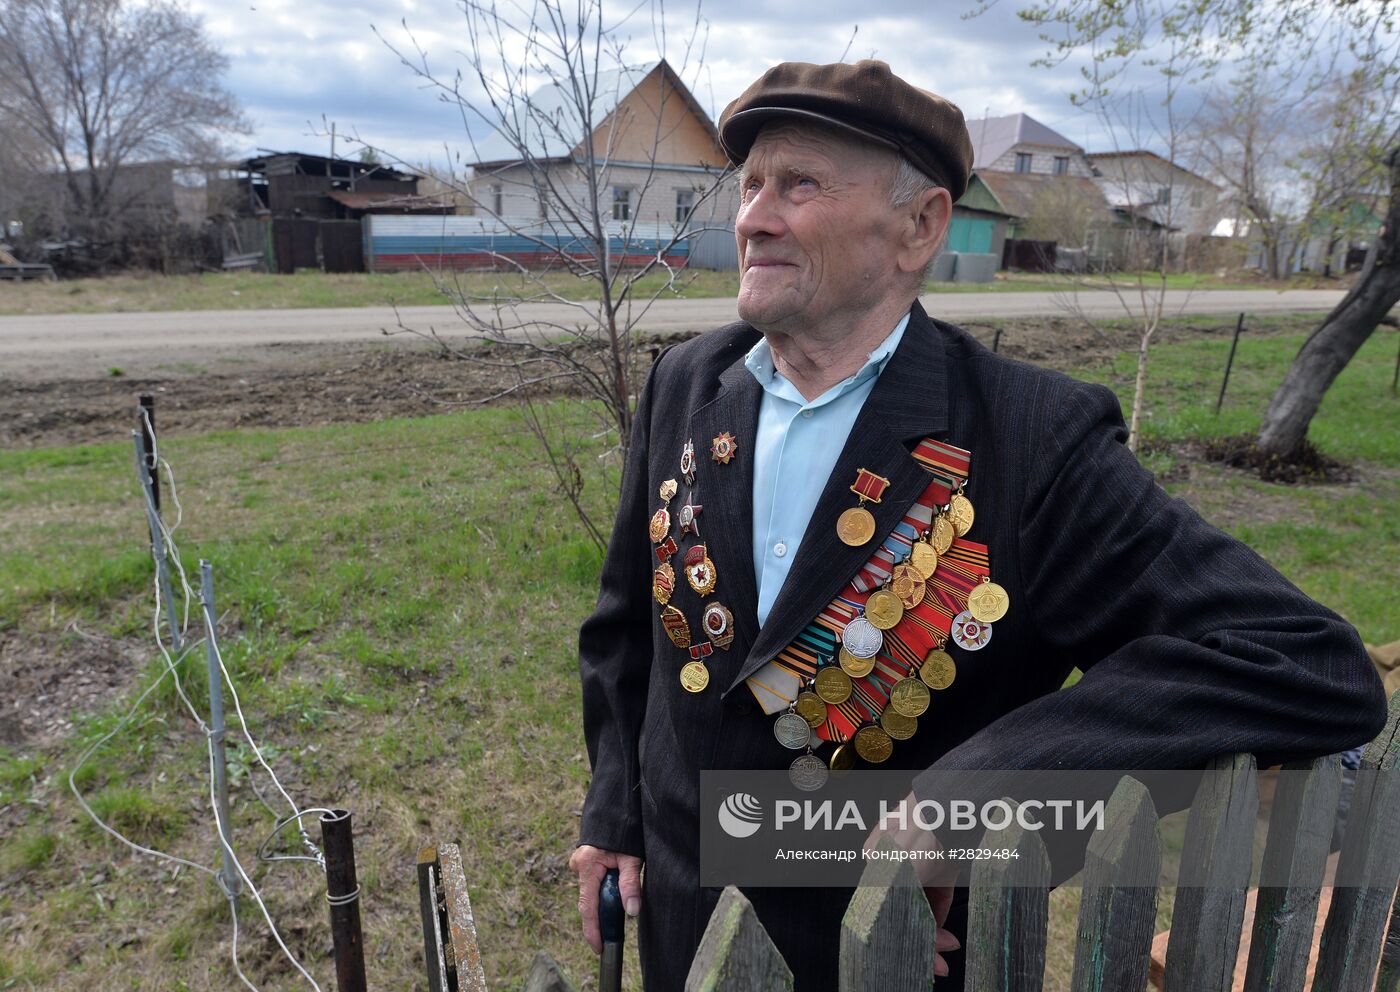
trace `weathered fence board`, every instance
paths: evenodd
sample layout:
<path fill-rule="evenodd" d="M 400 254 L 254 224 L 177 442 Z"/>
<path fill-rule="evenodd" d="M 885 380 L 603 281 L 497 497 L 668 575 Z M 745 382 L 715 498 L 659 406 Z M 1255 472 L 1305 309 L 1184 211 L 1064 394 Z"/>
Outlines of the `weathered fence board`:
<path fill-rule="evenodd" d="M 1400 792 L 1394 772 L 1400 747 L 1400 692 L 1390 699 L 1388 719 L 1384 731 L 1367 747 L 1356 783 L 1336 879 L 1348 883 L 1336 886 L 1322 936 L 1314 987 L 1329 992 L 1361 992 L 1372 987 L 1386 926 L 1400 878 Z M 1382 774 L 1368 774 L 1368 769 L 1379 769 Z"/>
<path fill-rule="evenodd" d="M 985 849 L 1014 851 L 1016 857 L 975 862 L 969 886 L 968 928 L 965 943 L 965 988 L 988 992 L 1040 992 L 1043 986 L 1048 918 L 1050 863 L 1043 843 L 1037 834 L 1016 824 L 999 831 L 988 831 L 981 844 Z"/>
<path fill-rule="evenodd" d="M 1192 804 L 1181 859 L 1181 872 L 1174 908 L 1166 961 L 1164 985 L 1167 992 L 1231 992 L 1245 908 L 1255 827 L 1259 809 L 1257 771 L 1254 756 L 1246 754 L 1217 759 L 1208 765 Z"/>
<path fill-rule="evenodd" d="M 1075 992 L 1113 992 L 1145 988 L 1157 900 L 1157 887 L 1127 886 L 1122 879 L 1156 878 L 1160 871 L 1161 852 L 1156 808 L 1146 787 L 1127 775 L 1119 783 L 1107 805 L 1105 830 L 1090 841 L 1086 856 L 1071 989 Z"/>
<path fill-rule="evenodd" d="M 1382 952 L 1382 960 L 1375 992 L 1400 992 L 1400 895 L 1398 893 L 1392 912 Z"/>
<path fill-rule="evenodd" d="M 761 923 L 748 899 L 735 886 L 727 886 L 723 892 L 705 930 L 685 982 L 685 992 L 746 992 L 756 989 L 789 990 L 793 988 L 792 973 Z"/>
<path fill-rule="evenodd" d="M 1286 766 L 1273 802 L 1263 864 L 1264 879 L 1287 879 L 1287 885 L 1262 887 L 1258 890 L 1244 992 L 1303 992 L 1319 900 L 1319 890 L 1324 877 L 1341 784 L 1340 758 L 1335 755 Z"/>
<path fill-rule="evenodd" d="M 935 942 L 937 927 L 930 905 L 908 861 L 876 860 L 869 862 L 842 921 L 838 986 L 840 992 L 862 992 L 866 990 L 921 990 L 930 988 L 934 978 Z M 881 840 L 880 849 L 895 850 L 891 841 Z"/>

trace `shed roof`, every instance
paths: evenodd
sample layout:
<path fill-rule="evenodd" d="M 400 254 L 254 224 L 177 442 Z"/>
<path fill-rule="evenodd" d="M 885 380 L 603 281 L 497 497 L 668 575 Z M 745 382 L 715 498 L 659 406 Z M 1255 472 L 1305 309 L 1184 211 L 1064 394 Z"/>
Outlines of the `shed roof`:
<path fill-rule="evenodd" d="M 1086 202 L 1101 206 L 1104 221 L 1111 221 L 1113 216 L 1097 184 L 1088 177 L 1031 173 L 1014 173 L 981 171 L 976 173 L 1009 215 L 1025 218 L 1035 215 L 1037 201 L 1053 190 L 1074 189 L 1085 197 Z"/>
<path fill-rule="evenodd" d="M 373 212 L 435 213 L 454 210 L 455 206 L 450 196 L 442 195 L 418 194 L 407 195 L 394 192 L 354 192 L 331 190 L 326 195 L 350 209 Z"/>
<path fill-rule="evenodd" d="M 1061 148 L 1082 153 L 1083 148 L 1028 115 L 1019 113 L 1000 117 L 988 117 L 968 121 L 967 125 L 974 148 L 974 168 L 984 168 L 988 166 L 1017 144 L 1026 143 Z"/>

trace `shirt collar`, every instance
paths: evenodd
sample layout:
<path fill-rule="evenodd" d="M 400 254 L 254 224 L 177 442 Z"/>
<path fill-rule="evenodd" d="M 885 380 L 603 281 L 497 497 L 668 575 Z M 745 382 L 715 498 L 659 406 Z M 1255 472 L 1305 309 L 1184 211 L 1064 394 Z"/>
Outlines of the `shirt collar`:
<path fill-rule="evenodd" d="M 878 377 L 899 345 L 911 315 L 906 313 L 884 340 L 868 354 L 866 362 L 856 373 L 836 384 L 809 402 L 801 394 L 792 383 L 776 370 L 769 341 L 764 336 L 749 350 L 744 359 L 745 366 L 766 392 L 795 403 L 804 408 L 815 408 L 826 404 Z"/>

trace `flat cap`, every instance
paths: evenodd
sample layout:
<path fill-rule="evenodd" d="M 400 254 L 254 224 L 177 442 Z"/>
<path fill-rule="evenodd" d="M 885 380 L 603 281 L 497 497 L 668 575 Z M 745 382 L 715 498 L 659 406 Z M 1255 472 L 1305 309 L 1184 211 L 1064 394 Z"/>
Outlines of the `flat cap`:
<path fill-rule="evenodd" d="M 745 161 L 761 125 L 781 117 L 818 120 L 850 131 L 898 151 L 925 174 L 949 190 L 954 202 L 965 192 L 973 162 L 973 147 L 961 110 L 950 101 L 912 85 L 895 75 L 884 61 L 864 60 L 857 63 L 816 64 L 788 62 L 772 67 L 725 108 L 717 122 L 721 144 L 735 166 Z"/>

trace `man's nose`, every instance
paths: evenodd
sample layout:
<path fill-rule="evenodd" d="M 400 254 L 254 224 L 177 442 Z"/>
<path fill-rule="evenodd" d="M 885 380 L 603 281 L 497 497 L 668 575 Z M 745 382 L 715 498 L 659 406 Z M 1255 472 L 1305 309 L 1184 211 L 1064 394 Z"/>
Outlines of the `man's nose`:
<path fill-rule="evenodd" d="M 741 205 L 735 220 L 735 231 L 737 236 L 749 240 L 766 236 L 771 237 L 779 236 L 786 230 L 778 203 L 778 195 L 770 183 L 749 194 L 747 198 Z"/>

